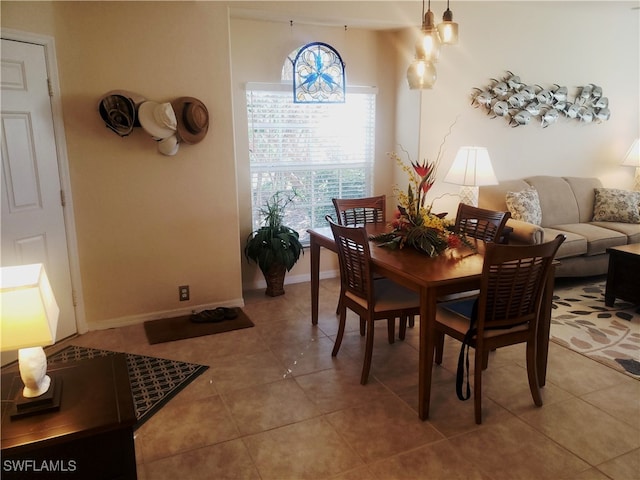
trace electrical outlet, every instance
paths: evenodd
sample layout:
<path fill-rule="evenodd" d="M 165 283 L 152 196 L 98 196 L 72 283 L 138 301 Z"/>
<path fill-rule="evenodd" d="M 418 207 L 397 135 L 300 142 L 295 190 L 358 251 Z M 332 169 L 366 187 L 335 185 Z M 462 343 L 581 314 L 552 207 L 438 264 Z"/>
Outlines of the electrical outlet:
<path fill-rule="evenodd" d="M 179 300 L 182 301 L 188 301 L 190 298 L 190 294 L 189 287 L 188 285 L 178 286 L 179 290 Z"/>

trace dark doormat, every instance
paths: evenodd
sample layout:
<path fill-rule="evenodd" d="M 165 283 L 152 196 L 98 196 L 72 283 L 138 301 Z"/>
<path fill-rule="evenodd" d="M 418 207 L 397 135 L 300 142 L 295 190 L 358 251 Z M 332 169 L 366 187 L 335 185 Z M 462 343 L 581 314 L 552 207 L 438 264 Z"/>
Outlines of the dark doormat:
<path fill-rule="evenodd" d="M 128 371 L 137 421 L 134 426 L 134 430 L 138 428 L 170 400 L 201 374 L 209 368 L 208 366 L 178 361 L 126 353 Z M 49 364 L 62 363 L 112 355 L 120 352 L 95 349 L 71 345 L 47 358 Z"/>
<path fill-rule="evenodd" d="M 154 344 L 185 339 L 214 334 L 252 327 L 255 325 L 240 308 L 236 308 L 237 317 L 233 319 L 228 319 L 218 322 L 195 323 L 190 320 L 191 315 L 148 321 L 144 322 L 144 328 L 149 344 Z"/>

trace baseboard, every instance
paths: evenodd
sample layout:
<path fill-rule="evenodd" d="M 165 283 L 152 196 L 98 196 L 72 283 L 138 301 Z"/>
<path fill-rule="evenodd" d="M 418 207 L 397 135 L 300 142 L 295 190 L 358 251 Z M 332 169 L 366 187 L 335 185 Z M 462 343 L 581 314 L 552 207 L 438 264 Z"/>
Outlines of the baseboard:
<path fill-rule="evenodd" d="M 122 327 L 140 324 L 150 320 L 156 320 L 164 318 L 171 318 L 190 314 L 194 311 L 199 311 L 207 309 L 212 309 L 223 306 L 228 307 L 244 307 L 244 302 L 243 298 L 239 298 L 223 302 L 209 303 L 211 304 L 192 305 L 183 308 L 145 313 L 145 314 L 127 316 L 104 320 L 97 323 L 88 323 L 89 330 L 105 330 L 105 329 Z"/>

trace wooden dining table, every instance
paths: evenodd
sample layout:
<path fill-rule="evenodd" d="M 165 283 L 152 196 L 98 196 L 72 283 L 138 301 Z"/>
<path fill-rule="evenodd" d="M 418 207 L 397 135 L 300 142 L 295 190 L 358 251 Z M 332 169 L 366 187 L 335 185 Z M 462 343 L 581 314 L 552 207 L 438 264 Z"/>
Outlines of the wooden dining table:
<path fill-rule="evenodd" d="M 434 328 L 437 300 L 441 296 L 479 289 L 484 257 L 484 242 L 474 240 L 475 251 L 467 247 L 450 249 L 435 257 L 430 257 L 410 247 L 395 250 L 380 246 L 373 240 L 370 245 L 372 267 L 374 272 L 418 292 L 420 301 L 419 342 L 419 417 L 423 420 L 428 419 L 429 413 L 432 372 L 435 345 L 433 332 Z M 337 253 L 337 247 L 330 227 L 322 227 L 308 230 L 310 237 L 311 274 L 312 324 L 318 324 L 319 268 L 321 247 Z M 537 334 L 537 362 L 539 382 L 541 387 L 545 385 L 553 288 L 554 268 L 551 268 L 543 299 L 543 311 Z M 388 231 L 388 227 L 380 224 L 369 224 L 366 228 L 370 235 Z"/>

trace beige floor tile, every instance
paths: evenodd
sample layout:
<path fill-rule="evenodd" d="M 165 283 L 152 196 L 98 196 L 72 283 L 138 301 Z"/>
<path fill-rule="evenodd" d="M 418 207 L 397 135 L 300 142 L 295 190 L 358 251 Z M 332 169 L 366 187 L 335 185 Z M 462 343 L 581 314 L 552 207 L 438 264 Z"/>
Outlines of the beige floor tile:
<path fill-rule="evenodd" d="M 536 408 L 529 386 L 526 367 L 512 364 L 498 368 L 491 364 L 488 369 L 483 372 L 483 398 L 489 398 L 511 412 L 517 415 L 524 413 Z M 573 397 L 570 393 L 549 382 L 546 386 L 540 389 L 544 406 Z"/>
<path fill-rule="evenodd" d="M 341 367 L 325 370 L 307 375 L 296 377 L 295 380 L 323 413 L 327 413 L 363 404 L 391 394 L 388 389 L 374 379 L 370 380 L 367 385 L 360 385 L 361 366 L 352 363 Z"/>
<path fill-rule="evenodd" d="M 640 447 L 640 437 L 637 430 L 609 415 L 583 400 L 576 398 L 546 406 L 521 415 L 521 418 L 537 430 L 586 461 L 591 465 L 597 465 Z"/>
<path fill-rule="evenodd" d="M 379 479 L 396 480 L 436 479 L 457 480 L 490 480 L 492 477 L 464 457 L 450 442 L 445 440 L 420 447 L 408 452 L 397 455 L 391 458 L 374 463 L 369 467 Z"/>
<path fill-rule="evenodd" d="M 512 418 L 449 439 L 462 456 L 486 472 L 490 472 L 492 478 L 496 480 L 529 479 L 556 479 L 569 477 L 587 469 L 589 465 L 573 454 L 517 418 Z"/>
<path fill-rule="evenodd" d="M 283 344 L 273 345 L 270 347 L 272 351 L 282 362 L 285 366 L 287 373 L 295 377 L 332 368 L 345 363 L 353 363 L 353 360 L 346 356 L 332 357 L 331 354 L 334 343 L 332 339 L 326 337 L 322 337 L 317 339 L 311 340 L 298 344 Z"/>
<path fill-rule="evenodd" d="M 218 391 L 222 393 L 245 388 L 250 386 L 268 383 L 276 381 L 286 377 L 287 373 L 285 366 L 270 350 L 248 355 L 236 355 L 220 358 L 215 364 L 210 366 L 210 374 Z"/>
<path fill-rule="evenodd" d="M 363 460 L 368 463 L 391 456 L 411 448 L 437 441 L 443 438 L 428 422 L 422 422 L 406 404 L 396 397 L 382 397 L 366 404 L 332 413 L 327 415 L 327 419 L 340 434 L 354 449 Z"/>
<path fill-rule="evenodd" d="M 584 395 L 581 398 L 591 404 L 640 431 L 640 382 L 631 378 L 629 378 L 622 383 L 618 385 Z"/>
<path fill-rule="evenodd" d="M 565 348 L 550 342 L 547 371 L 547 381 L 553 383 L 563 389 L 575 395 L 581 395 L 613 386 L 626 381 L 628 376 Z"/>
<path fill-rule="evenodd" d="M 149 479 L 158 480 L 172 480 L 179 479 L 198 480 L 221 479 L 234 479 L 243 480 L 260 479 L 260 476 L 243 442 L 238 439 L 189 451 L 146 464 L 146 475 Z"/>
<path fill-rule="evenodd" d="M 253 434 L 308 419 L 319 415 L 320 411 L 293 379 L 286 379 L 267 384 L 256 386 L 241 390 L 235 390 L 222 396 L 224 401 L 228 407 L 242 435 Z"/>
<path fill-rule="evenodd" d="M 362 461 L 351 447 L 340 436 L 324 418 L 316 418 L 243 438 L 246 445 L 263 480 L 315 479 L 333 476 L 353 469 L 362 465 Z"/>
<path fill-rule="evenodd" d="M 169 403 L 138 429 L 135 435 L 142 438 L 141 444 L 145 462 L 149 463 L 155 460 L 239 437 L 239 431 L 225 407 L 219 396 L 183 403 Z"/>
<path fill-rule="evenodd" d="M 640 449 L 636 449 L 628 453 L 598 465 L 598 469 L 606 474 L 610 478 L 614 480 L 625 480 L 637 478 L 640 478 Z"/>

